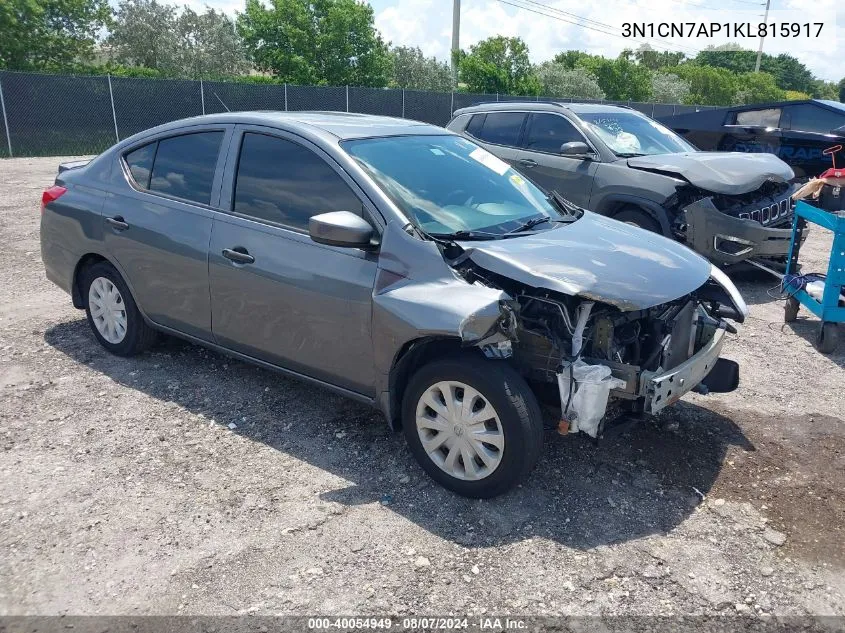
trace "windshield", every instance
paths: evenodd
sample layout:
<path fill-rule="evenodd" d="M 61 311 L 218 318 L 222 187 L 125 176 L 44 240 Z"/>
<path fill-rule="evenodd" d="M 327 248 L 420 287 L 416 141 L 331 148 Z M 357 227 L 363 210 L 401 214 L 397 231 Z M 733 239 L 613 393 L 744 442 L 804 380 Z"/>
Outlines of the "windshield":
<path fill-rule="evenodd" d="M 690 152 L 698 150 L 668 128 L 647 117 L 631 112 L 609 112 L 607 113 L 587 113 L 578 115 L 594 133 L 617 155 L 624 156 Z"/>
<path fill-rule="evenodd" d="M 497 238 L 518 230 L 527 222 L 533 220 L 528 228 L 547 229 L 553 224 L 538 222 L 545 218 L 552 220 L 573 219 L 557 210 L 542 191 L 499 159 L 471 142 L 457 136 L 406 136 L 353 140 L 342 143 L 344 150 L 357 161 L 414 224 L 429 235 L 441 235 L 473 232 L 475 237 Z"/>

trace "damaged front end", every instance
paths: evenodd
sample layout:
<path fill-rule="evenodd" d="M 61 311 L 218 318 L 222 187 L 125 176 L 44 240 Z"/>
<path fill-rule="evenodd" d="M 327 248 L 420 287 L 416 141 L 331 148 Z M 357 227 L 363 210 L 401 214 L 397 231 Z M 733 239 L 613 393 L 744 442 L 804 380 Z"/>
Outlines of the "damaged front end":
<path fill-rule="evenodd" d="M 626 413 L 658 413 L 690 391 L 731 391 L 738 386 L 738 372 L 736 363 L 719 358 L 727 333 L 736 331 L 725 317 L 743 321 L 748 310 L 731 282 L 714 266 L 710 279 L 692 293 L 647 309 L 625 310 L 607 303 L 516 285 L 471 265 L 463 267 L 462 274 L 474 282 L 507 286 L 517 326 L 514 333 L 512 361 L 533 387 L 539 398 L 568 422 L 572 431 L 581 431 L 595 437 L 601 434 L 606 421 Z M 583 375 L 587 367 L 603 366 L 609 368 L 602 381 L 607 383 L 609 395 L 600 413 L 588 408 L 586 420 L 573 404 L 582 385 L 578 384 L 579 365 Z"/>

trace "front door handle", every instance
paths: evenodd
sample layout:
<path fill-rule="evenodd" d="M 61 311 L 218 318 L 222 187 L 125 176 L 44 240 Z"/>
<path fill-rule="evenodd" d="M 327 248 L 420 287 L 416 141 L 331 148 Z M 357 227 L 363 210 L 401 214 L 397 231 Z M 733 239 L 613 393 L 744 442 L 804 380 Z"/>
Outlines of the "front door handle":
<path fill-rule="evenodd" d="M 106 218 L 106 223 L 115 229 L 119 231 L 125 230 L 129 228 L 129 224 L 125 222 L 122 216 L 118 215 L 118 216 Z"/>
<path fill-rule="evenodd" d="M 243 247 L 235 247 L 231 249 L 223 249 L 222 254 L 224 257 L 238 264 L 254 264 L 255 258 L 249 254 L 247 250 Z"/>
<path fill-rule="evenodd" d="M 522 159 L 518 161 L 520 165 L 526 168 L 532 168 L 537 166 L 537 162 L 532 159 Z"/>

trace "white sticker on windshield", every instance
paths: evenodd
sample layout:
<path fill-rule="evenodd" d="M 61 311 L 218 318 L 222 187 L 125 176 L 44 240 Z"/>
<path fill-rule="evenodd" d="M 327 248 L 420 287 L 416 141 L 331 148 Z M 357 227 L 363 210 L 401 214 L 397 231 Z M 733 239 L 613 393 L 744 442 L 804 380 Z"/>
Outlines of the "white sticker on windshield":
<path fill-rule="evenodd" d="M 501 176 L 509 169 L 509 165 L 482 148 L 478 148 L 470 153 L 470 157 L 493 171 Z"/>
<path fill-rule="evenodd" d="M 431 153 L 435 154 L 436 155 L 441 156 L 445 155 L 443 151 L 437 148 L 430 148 Z"/>

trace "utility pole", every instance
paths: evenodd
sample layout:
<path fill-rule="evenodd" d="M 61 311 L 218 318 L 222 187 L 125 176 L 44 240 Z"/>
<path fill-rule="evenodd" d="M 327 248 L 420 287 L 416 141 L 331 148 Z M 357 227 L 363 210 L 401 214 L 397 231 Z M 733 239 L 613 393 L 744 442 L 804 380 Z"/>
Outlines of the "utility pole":
<path fill-rule="evenodd" d="M 458 57 L 460 50 L 460 26 L 461 0 L 453 0 L 453 14 L 452 37 L 452 45 L 451 49 L 452 55 L 452 72 L 453 88 L 457 90 L 458 80 Z"/>
<path fill-rule="evenodd" d="M 760 38 L 760 44 L 758 50 L 755 67 L 755 73 L 759 73 L 760 69 L 762 52 L 763 48 L 764 38 Z M 764 17 L 764 24 L 767 24 L 768 17 L 770 6 L 771 0 L 766 0 L 766 7 Z"/>

